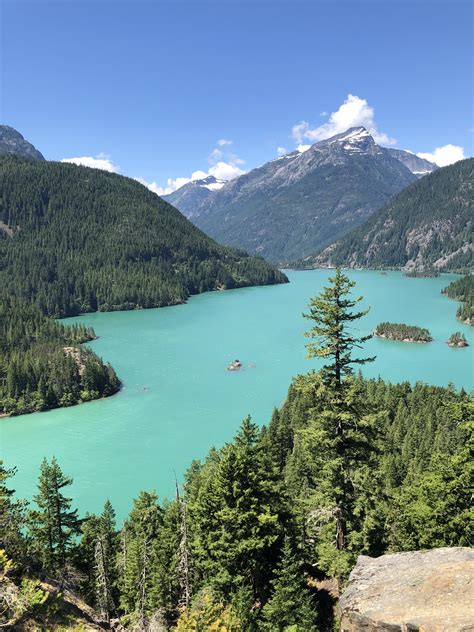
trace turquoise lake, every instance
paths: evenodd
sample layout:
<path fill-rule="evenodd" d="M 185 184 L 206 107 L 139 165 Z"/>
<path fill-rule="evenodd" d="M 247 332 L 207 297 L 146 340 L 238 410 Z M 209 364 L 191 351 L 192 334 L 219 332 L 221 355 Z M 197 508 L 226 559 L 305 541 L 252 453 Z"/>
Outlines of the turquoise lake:
<path fill-rule="evenodd" d="M 233 436 L 242 418 L 249 413 L 258 424 L 268 423 L 273 407 L 282 404 L 293 375 L 318 367 L 318 362 L 306 359 L 303 333 L 310 323 L 301 317 L 310 297 L 320 291 L 331 271 L 289 272 L 290 284 L 210 293 L 192 297 L 186 305 L 142 311 L 89 314 L 76 319 L 94 327 L 99 338 L 90 346 L 114 366 L 124 385 L 121 393 L 111 398 L 64 409 L 0 420 L 1 453 L 6 465 L 19 467 L 13 482 L 19 496 L 30 498 L 34 494 L 41 458 L 55 455 L 66 474 L 75 478 L 70 493 L 80 511 L 98 512 L 109 497 L 120 519 L 125 516 L 140 489 L 156 489 L 161 499 L 173 494 L 175 471 L 179 480 L 193 459 L 204 457 L 211 445 L 220 446 Z M 422 345 L 373 339 L 367 343 L 367 355 L 378 355 L 375 362 L 363 368 L 365 376 L 381 376 L 390 382 L 419 380 L 438 385 L 452 384 L 470 390 L 474 385 L 473 362 L 474 330 L 454 319 L 458 304 L 439 293 L 455 276 L 446 275 L 433 279 L 408 279 L 398 272 L 354 271 L 348 275 L 358 283 L 355 292 L 364 296 L 364 306 L 371 306 L 370 314 L 356 324 L 361 334 L 370 333 L 380 321 L 402 322 L 429 328 L 435 341 Z M 472 347 L 455 349 L 446 346 L 447 337 L 456 330 L 463 331 Z M 225 367 L 237 357 L 245 367 L 239 372 L 228 372 Z"/>

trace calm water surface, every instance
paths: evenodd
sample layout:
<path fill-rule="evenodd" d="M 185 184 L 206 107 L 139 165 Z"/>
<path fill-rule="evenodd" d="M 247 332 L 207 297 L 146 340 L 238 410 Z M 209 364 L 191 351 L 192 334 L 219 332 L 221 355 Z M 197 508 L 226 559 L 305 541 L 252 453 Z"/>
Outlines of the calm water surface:
<path fill-rule="evenodd" d="M 191 460 L 204 457 L 211 445 L 220 446 L 234 435 L 241 419 L 249 413 L 260 425 L 268 422 L 273 407 L 282 404 L 292 376 L 318 366 L 316 361 L 305 359 L 303 331 L 309 324 L 301 316 L 310 296 L 318 293 L 329 275 L 328 271 L 289 272 L 291 284 L 211 293 L 193 297 L 187 305 L 143 311 L 90 314 L 73 320 L 93 326 L 100 339 L 90 344 L 97 353 L 113 364 L 125 386 L 115 397 L 70 408 L 0 420 L 1 453 L 8 466 L 18 465 L 15 486 L 20 496 L 32 498 L 42 457 L 55 455 L 66 473 L 75 479 L 70 492 L 81 511 L 99 511 L 108 497 L 122 519 L 140 489 L 155 489 L 162 498 L 173 493 L 174 471 L 180 479 Z M 396 272 L 350 272 L 371 311 L 359 324 L 361 335 L 370 332 L 381 321 L 403 322 L 429 328 L 435 340 L 428 345 L 406 344 L 373 338 L 367 345 L 367 354 L 377 356 L 377 360 L 364 368 L 364 375 L 379 376 L 392 382 L 421 380 L 438 385 L 453 384 L 470 390 L 473 386 L 473 329 L 454 320 L 458 303 L 439 294 L 453 277 L 447 275 L 434 279 L 409 279 Z M 455 330 L 463 330 L 472 347 L 461 349 L 450 349 L 444 341 Z M 245 368 L 236 374 L 225 370 L 229 362 L 239 357 Z"/>

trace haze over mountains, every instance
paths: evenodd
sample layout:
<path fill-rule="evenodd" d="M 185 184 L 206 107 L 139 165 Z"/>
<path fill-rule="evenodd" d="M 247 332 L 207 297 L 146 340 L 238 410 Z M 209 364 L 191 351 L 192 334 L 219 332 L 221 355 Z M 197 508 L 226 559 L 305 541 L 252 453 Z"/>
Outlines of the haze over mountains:
<path fill-rule="evenodd" d="M 316 143 L 304 152 L 295 151 L 267 163 L 229 182 L 216 191 L 204 190 L 198 182 L 189 183 L 165 198 L 190 218 L 197 226 L 222 243 L 243 248 L 277 263 L 286 262 L 312 254 L 320 248 L 362 223 L 391 197 L 423 175 L 437 169 L 435 165 L 408 152 L 386 148 L 378 145 L 365 127 L 355 127 L 333 137 Z"/>

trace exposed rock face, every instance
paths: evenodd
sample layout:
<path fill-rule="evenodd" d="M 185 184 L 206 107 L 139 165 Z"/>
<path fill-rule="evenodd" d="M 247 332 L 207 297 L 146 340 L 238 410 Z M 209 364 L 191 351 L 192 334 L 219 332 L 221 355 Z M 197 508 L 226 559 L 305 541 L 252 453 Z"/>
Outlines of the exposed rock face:
<path fill-rule="evenodd" d="M 440 548 L 431 550 L 390 554 L 375 558 L 360 556 L 350 576 L 348 585 L 340 600 L 341 632 L 462 632 L 474 632 L 474 550 L 467 548 Z"/>
<path fill-rule="evenodd" d="M 0 125 L 0 154 L 7 154 L 16 155 L 27 158 L 31 158 L 39 160 L 44 160 L 43 155 L 16 130 L 10 126 L 4 125 Z"/>
<path fill-rule="evenodd" d="M 390 154 L 401 162 L 414 174 L 419 178 L 432 172 L 438 168 L 437 165 L 419 157 L 414 154 L 407 151 L 391 148 L 387 148 L 387 150 Z"/>

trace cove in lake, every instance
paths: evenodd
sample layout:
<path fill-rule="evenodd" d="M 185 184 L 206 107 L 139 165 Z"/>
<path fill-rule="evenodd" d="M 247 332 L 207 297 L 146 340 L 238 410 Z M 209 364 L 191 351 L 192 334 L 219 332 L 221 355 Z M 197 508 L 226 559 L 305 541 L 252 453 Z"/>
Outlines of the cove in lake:
<path fill-rule="evenodd" d="M 303 333 L 310 323 L 301 317 L 310 297 L 320 291 L 331 271 L 289 272 L 290 284 L 202 294 L 191 298 L 186 305 L 142 311 L 89 314 L 66 322 L 80 321 L 95 328 L 99 339 L 90 344 L 97 353 L 112 363 L 123 383 L 123 390 L 114 397 L 73 407 L 0 420 L 1 453 L 8 467 L 15 465 L 19 468 L 13 482 L 19 496 L 29 498 L 35 493 L 41 459 L 55 455 L 66 474 L 75 478 L 69 492 L 80 511 L 100 512 L 106 498 L 111 499 L 120 520 L 130 511 L 132 500 L 143 489 L 156 489 L 161 498 L 173 495 L 175 471 L 179 480 L 193 459 L 203 458 L 211 446 L 220 446 L 234 435 L 242 418 L 249 413 L 258 424 L 268 423 L 273 407 L 282 404 L 293 375 L 321 366 L 316 360 L 306 360 Z M 357 282 L 356 293 L 364 295 L 364 306 L 372 306 L 368 315 L 356 324 L 361 334 L 370 333 L 381 321 L 400 322 L 429 328 L 435 341 L 422 346 L 374 338 L 366 344 L 367 355 L 377 355 L 376 361 L 363 368 L 365 376 L 380 376 L 391 382 L 419 380 L 438 385 L 452 384 L 470 390 L 473 385 L 472 351 L 474 340 L 473 329 L 455 320 L 458 303 L 439 293 L 455 276 L 447 275 L 431 279 L 407 278 L 398 272 L 354 271 L 348 275 Z M 471 346 L 463 349 L 449 348 L 446 342 L 451 332 L 462 330 Z M 229 363 L 239 357 L 244 367 L 235 373 L 225 370 Z"/>

